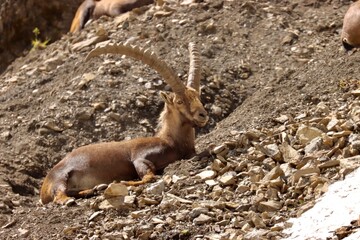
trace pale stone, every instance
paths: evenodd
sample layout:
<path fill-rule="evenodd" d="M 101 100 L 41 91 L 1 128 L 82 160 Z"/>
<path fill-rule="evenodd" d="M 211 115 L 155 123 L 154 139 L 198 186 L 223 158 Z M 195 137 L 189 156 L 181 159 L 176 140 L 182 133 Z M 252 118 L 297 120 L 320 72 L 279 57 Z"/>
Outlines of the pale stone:
<path fill-rule="evenodd" d="M 45 60 L 44 64 L 46 65 L 46 70 L 49 71 L 54 69 L 58 66 L 59 66 L 64 63 L 64 59 L 61 57 L 56 56 L 58 57 L 53 57 L 46 60 Z"/>
<path fill-rule="evenodd" d="M 237 172 L 231 171 L 229 172 L 227 172 L 218 178 L 218 180 L 222 185 L 226 186 L 235 184 L 237 180 L 236 173 Z"/>
<path fill-rule="evenodd" d="M 198 217 L 193 220 L 193 223 L 197 225 L 200 225 L 204 224 L 209 223 L 213 220 L 212 219 L 210 216 L 204 214 L 200 214 Z"/>
<path fill-rule="evenodd" d="M 311 142 L 307 144 L 304 149 L 305 155 L 307 155 L 316 151 L 318 151 L 322 149 L 323 141 L 321 137 L 317 137 L 313 139 L 310 141 Z"/>
<path fill-rule="evenodd" d="M 89 221 L 99 220 L 97 219 L 101 218 L 99 217 L 103 215 L 103 211 L 96 211 L 98 212 L 94 212 L 89 218 Z"/>
<path fill-rule="evenodd" d="M 284 123 L 288 121 L 289 119 L 289 117 L 285 115 L 281 115 L 280 117 L 275 118 L 275 122 L 276 121 L 280 123 Z"/>
<path fill-rule="evenodd" d="M 309 143 L 312 140 L 317 137 L 321 137 L 324 133 L 324 132 L 317 128 L 303 125 L 299 127 L 296 133 L 296 135 L 299 140 L 301 144 L 305 145 Z"/>
<path fill-rule="evenodd" d="M 131 195 L 129 196 L 125 196 L 124 200 L 124 204 L 128 206 L 130 206 L 134 205 L 136 200 L 136 196 L 135 195 Z"/>
<path fill-rule="evenodd" d="M 96 44 L 100 42 L 102 42 L 108 39 L 108 36 L 106 35 L 102 35 L 100 36 L 95 36 L 91 38 L 85 40 L 74 44 L 72 48 L 73 51 L 78 51 L 86 47 Z"/>
<path fill-rule="evenodd" d="M 244 193 L 250 190 L 250 187 L 246 185 L 241 185 L 243 184 L 239 185 L 238 186 L 235 191 L 235 192 L 240 194 L 243 193 Z"/>
<path fill-rule="evenodd" d="M 280 176 L 284 176 L 284 171 L 279 167 L 281 166 L 278 166 L 274 167 L 271 171 L 266 174 L 262 180 L 262 182 L 267 182 L 274 179 L 278 178 Z"/>
<path fill-rule="evenodd" d="M 281 161 L 282 159 L 282 155 L 277 144 L 271 144 L 263 146 L 262 147 L 259 143 L 256 147 L 258 149 L 263 153 L 269 157 L 277 161 Z"/>
<path fill-rule="evenodd" d="M 191 218 L 195 218 L 199 216 L 201 214 L 207 214 L 209 211 L 209 209 L 204 207 L 197 207 L 193 209 L 189 214 L 189 215 Z"/>
<path fill-rule="evenodd" d="M 223 154 L 228 152 L 228 148 L 226 144 L 221 144 L 223 145 L 215 146 L 212 150 L 215 155 L 220 155 L 224 156 L 225 155 Z"/>
<path fill-rule="evenodd" d="M 211 107 L 211 111 L 214 115 L 219 116 L 221 116 L 222 112 L 222 108 L 218 106 L 214 105 Z"/>
<path fill-rule="evenodd" d="M 203 180 L 206 180 L 215 178 L 217 174 L 216 173 L 215 171 L 211 170 L 205 170 L 207 171 L 203 171 L 197 174 L 196 176 Z"/>
<path fill-rule="evenodd" d="M 128 191 L 127 186 L 121 183 L 113 183 L 109 184 L 107 188 L 106 188 L 104 192 L 104 196 L 107 198 L 110 198 L 118 196 L 124 196 L 128 195 Z"/>
<path fill-rule="evenodd" d="M 216 158 L 213 162 L 211 166 L 212 169 L 218 172 L 222 170 L 225 166 L 225 165 L 221 160 Z"/>
<path fill-rule="evenodd" d="M 318 167 L 312 167 L 310 168 L 301 169 L 297 171 L 296 171 L 292 177 L 292 183 L 293 185 L 298 182 L 299 178 L 305 175 L 314 174 L 320 174 L 320 171 Z"/>
<path fill-rule="evenodd" d="M 327 106 L 325 102 L 320 102 L 316 107 L 315 112 L 322 114 L 329 114 L 330 110 L 328 106 Z"/>
<path fill-rule="evenodd" d="M 206 184 L 210 187 L 216 186 L 218 183 L 218 182 L 212 179 L 208 180 L 206 180 L 205 183 Z"/>
<path fill-rule="evenodd" d="M 30 231 L 28 229 L 18 228 L 19 235 L 21 238 L 25 238 L 29 236 L 28 235 L 30 234 Z"/>
<path fill-rule="evenodd" d="M 255 226 L 257 228 L 266 228 L 266 226 L 264 222 L 261 217 L 257 214 L 253 212 L 251 212 L 248 217 L 249 217 L 249 218 Z"/>
<path fill-rule="evenodd" d="M 341 165 L 340 164 L 340 160 L 336 159 L 332 160 L 330 160 L 322 163 L 317 166 L 321 169 L 333 167 Z"/>
<path fill-rule="evenodd" d="M 328 131 L 332 131 L 336 130 L 336 126 L 339 124 L 339 120 L 335 118 L 332 118 L 328 124 L 327 123 L 327 127 L 326 125 Z"/>
<path fill-rule="evenodd" d="M 279 147 L 279 148 L 281 152 L 283 157 L 283 161 L 288 163 L 297 162 L 299 161 L 301 157 L 300 153 L 291 146 L 285 141 Z"/>
<path fill-rule="evenodd" d="M 150 185 L 150 186 L 145 189 L 146 193 L 154 195 L 160 195 L 164 192 L 165 188 L 165 184 L 164 180 L 159 180 L 159 181 Z"/>
<path fill-rule="evenodd" d="M 134 211 L 130 213 L 130 216 L 135 219 L 142 217 L 149 211 L 151 210 L 149 209 L 143 209 L 145 210 Z"/>
<path fill-rule="evenodd" d="M 281 209 L 283 205 L 281 202 L 272 200 L 271 200 L 264 202 L 264 201 L 259 203 L 257 207 L 260 212 L 273 212 Z"/>

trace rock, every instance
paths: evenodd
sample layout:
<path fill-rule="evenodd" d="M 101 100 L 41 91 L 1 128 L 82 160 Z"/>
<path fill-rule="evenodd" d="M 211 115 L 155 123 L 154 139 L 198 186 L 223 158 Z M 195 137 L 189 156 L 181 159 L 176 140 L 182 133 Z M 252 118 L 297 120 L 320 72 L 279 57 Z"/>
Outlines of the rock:
<path fill-rule="evenodd" d="M 19 237 L 23 238 L 27 238 L 29 236 L 30 232 L 28 229 L 18 228 L 19 236 Z"/>
<path fill-rule="evenodd" d="M 6 141 L 10 140 L 12 136 L 10 131 L 5 131 L 1 133 L 0 136 L 0 141 L 6 142 Z"/>
<path fill-rule="evenodd" d="M 201 214 L 207 214 L 209 211 L 209 209 L 204 207 L 197 207 L 193 209 L 192 210 L 189 214 L 191 218 L 196 218 Z"/>
<path fill-rule="evenodd" d="M 343 169 L 347 169 L 347 174 L 354 170 L 360 166 L 360 156 L 356 156 L 352 157 L 340 159 L 340 167 Z"/>
<path fill-rule="evenodd" d="M 312 167 L 308 168 L 304 168 L 297 171 L 296 171 L 292 177 L 292 185 L 293 185 L 298 182 L 301 177 L 307 175 L 316 174 L 320 174 L 320 171 L 318 167 Z"/>
<path fill-rule="evenodd" d="M 215 178 L 217 174 L 216 173 L 215 171 L 211 170 L 205 170 L 207 171 L 203 171 L 197 174 L 196 176 L 200 178 L 202 180 L 206 180 Z"/>
<path fill-rule="evenodd" d="M 264 222 L 260 216 L 256 213 L 254 212 L 250 212 L 248 215 L 248 217 L 255 226 L 257 228 L 266 228 L 266 226 Z"/>
<path fill-rule="evenodd" d="M 327 127 L 326 125 L 328 131 L 334 131 L 336 130 L 336 126 L 338 126 L 339 122 L 339 120 L 335 118 L 332 118 L 328 124 L 327 123 Z"/>
<path fill-rule="evenodd" d="M 78 88 L 81 89 L 91 81 L 94 79 L 95 79 L 96 75 L 92 73 L 87 73 L 83 74 L 83 75 L 79 83 L 78 84 Z"/>
<path fill-rule="evenodd" d="M 322 163 L 318 165 L 318 166 L 320 170 L 322 169 L 329 168 L 337 166 L 341 165 L 340 164 L 340 160 L 336 159 L 332 160 L 330 160 Z"/>
<path fill-rule="evenodd" d="M 326 104 L 325 102 L 321 102 L 316 106 L 315 113 L 322 114 L 326 115 L 330 113 L 330 109 L 329 108 Z"/>
<path fill-rule="evenodd" d="M 212 152 L 216 155 L 222 155 L 224 154 L 220 154 L 225 151 L 227 152 L 228 150 L 228 146 L 227 148 L 226 144 L 222 144 L 222 145 L 217 146 L 213 148 Z"/>
<path fill-rule="evenodd" d="M 300 153 L 297 151 L 285 141 L 279 147 L 279 148 L 281 152 L 283 157 L 283 161 L 289 163 L 295 163 L 295 164 L 299 162 L 301 157 Z"/>
<path fill-rule="evenodd" d="M 144 210 L 140 210 L 131 212 L 130 215 L 132 218 L 137 219 L 146 215 L 149 210 L 150 212 L 150 209 L 146 209 Z"/>
<path fill-rule="evenodd" d="M 58 56 L 56 56 L 58 57 L 53 57 L 48 59 L 44 61 L 45 67 L 47 71 L 50 71 L 54 69 L 64 63 L 64 59 L 63 58 L 65 57 L 61 56 L 62 57 Z"/>
<path fill-rule="evenodd" d="M 278 178 L 280 176 L 284 176 L 284 171 L 279 167 L 281 166 L 278 166 L 274 167 L 271 171 L 266 174 L 262 180 L 262 182 L 266 182 L 265 183 L 270 181 L 271 180 Z"/>
<path fill-rule="evenodd" d="M 222 108 L 218 106 L 214 105 L 211 107 L 211 112 L 216 115 L 219 116 L 221 116 L 222 112 Z"/>
<path fill-rule="evenodd" d="M 138 203 L 139 207 L 143 207 L 147 205 L 155 205 L 159 204 L 159 200 L 158 202 L 157 200 L 146 197 L 143 197 L 138 199 Z"/>
<path fill-rule="evenodd" d="M 249 180 L 253 183 L 259 182 L 262 178 L 263 180 L 264 174 L 264 172 L 261 167 L 256 166 L 252 166 L 254 167 L 251 167 L 249 171 L 248 170 Z"/>
<path fill-rule="evenodd" d="M 219 183 L 225 186 L 232 185 L 234 185 L 236 182 L 237 181 L 236 172 L 232 171 L 228 172 L 227 172 L 218 178 Z"/>
<path fill-rule="evenodd" d="M 112 183 L 110 184 L 109 184 L 107 188 L 106 188 L 104 192 L 104 196 L 107 198 L 110 198 L 124 196 L 128 195 L 128 191 L 127 186 L 121 183 Z"/>
<path fill-rule="evenodd" d="M 257 148 L 263 153 L 269 157 L 277 161 L 282 161 L 282 155 L 277 144 L 270 144 L 263 146 L 259 145 L 256 145 L 256 149 Z"/>
<path fill-rule="evenodd" d="M 246 185 L 240 184 L 239 184 L 235 191 L 235 192 L 240 194 L 243 193 L 244 193 L 250 190 L 250 187 Z"/>
<path fill-rule="evenodd" d="M 216 186 L 218 183 L 218 182 L 212 179 L 208 180 L 206 180 L 205 183 L 206 184 L 210 187 Z"/>
<path fill-rule="evenodd" d="M 263 201 L 259 203 L 257 207 L 258 211 L 263 212 L 272 212 L 277 211 L 281 209 L 283 205 L 281 202 L 272 200 L 268 200 L 270 201 Z"/>
<path fill-rule="evenodd" d="M 72 48 L 73 51 L 79 51 L 84 48 L 107 40 L 108 38 L 107 34 L 103 34 L 105 35 L 95 36 L 93 37 L 88 39 L 74 44 Z"/>
<path fill-rule="evenodd" d="M 296 137 L 298 138 L 301 143 L 301 144 L 305 145 L 315 138 L 320 137 L 325 133 L 317 128 L 303 125 L 301 126 L 300 126 L 296 133 Z"/>
<path fill-rule="evenodd" d="M 131 195 L 129 196 L 125 196 L 124 200 L 124 204 L 127 206 L 132 206 L 134 205 L 136 200 L 136 196 L 135 195 Z"/>
<path fill-rule="evenodd" d="M 220 159 L 216 158 L 213 162 L 211 166 L 211 168 L 215 171 L 220 172 L 225 166 L 225 165 Z"/>
<path fill-rule="evenodd" d="M 193 220 L 193 223 L 196 225 L 201 225 L 209 223 L 212 221 L 212 218 L 209 216 L 205 214 L 200 214 L 198 217 Z"/>
<path fill-rule="evenodd" d="M 99 220 L 99 219 L 103 214 L 105 212 L 101 211 L 96 211 L 98 212 L 94 212 L 89 218 L 89 221 L 95 221 Z"/>
<path fill-rule="evenodd" d="M 163 191 L 164 193 L 165 188 L 165 184 L 164 180 L 159 180 L 158 182 L 154 183 L 153 183 L 148 187 L 145 189 L 146 193 L 153 195 L 162 195 Z"/>
<path fill-rule="evenodd" d="M 275 118 L 275 121 L 281 123 L 282 124 L 288 121 L 289 119 L 289 117 L 285 115 L 281 115 L 280 117 Z"/>
<path fill-rule="evenodd" d="M 323 141 L 321 137 L 317 137 L 313 139 L 305 146 L 304 152 L 305 150 L 305 155 L 308 155 L 316 151 L 317 151 L 321 150 L 323 145 Z"/>

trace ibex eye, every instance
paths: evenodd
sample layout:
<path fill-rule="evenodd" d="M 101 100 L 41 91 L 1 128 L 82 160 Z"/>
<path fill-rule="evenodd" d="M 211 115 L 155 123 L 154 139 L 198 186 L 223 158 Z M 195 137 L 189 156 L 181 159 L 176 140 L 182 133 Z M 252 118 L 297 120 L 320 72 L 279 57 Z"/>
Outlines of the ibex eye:
<path fill-rule="evenodd" d="M 177 104 L 183 104 L 183 101 L 181 100 L 177 100 Z"/>

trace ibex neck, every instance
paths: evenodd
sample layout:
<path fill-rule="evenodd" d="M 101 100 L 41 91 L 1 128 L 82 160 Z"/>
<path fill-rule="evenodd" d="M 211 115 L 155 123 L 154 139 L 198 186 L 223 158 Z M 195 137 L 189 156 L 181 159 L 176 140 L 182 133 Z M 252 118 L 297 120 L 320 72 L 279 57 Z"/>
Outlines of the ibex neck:
<path fill-rule="evenodd" d="M 191 156 L 195 154 L 195 131 L 191 124 L 182 120 L 181 120 L 179 116 L 174 116 L 175 114 L 169 111 L 164 110 L 160 117 L 159 122 L 159 128 L 156 136 L 163 139 L 175 148 L 182 156 L 180 157 L 186 158 Z"/>

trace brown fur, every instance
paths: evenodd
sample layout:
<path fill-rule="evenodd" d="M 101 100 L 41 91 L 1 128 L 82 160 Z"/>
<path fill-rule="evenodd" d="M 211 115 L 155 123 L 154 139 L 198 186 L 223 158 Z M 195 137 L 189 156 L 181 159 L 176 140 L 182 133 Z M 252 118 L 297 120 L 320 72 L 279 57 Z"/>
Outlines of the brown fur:
<path fill-rule="evenodd" d="M 351 50 L 352 48 L 356 48 L 360 47 L 360 1 L 357 1 L 350 6 L 344 17 L 341 38 L 343 45 L 346 50 Z"/>
<path fill-rule="evenodd" d="M 70 28 L 70 32 L 74 33 L 83 29 L 87 21 L 91 19 L 96 19 L 104 15 L 113 17 L 132 10 L 132 9 L 136 8 L 153 3 L 154 3 L 154 0 L 85 0 L 78 8 Z"/>
<path fill-rule="evenodd" d="M 159 130 L 154 137 L 141 138 L 125 141 L 94 144 L 81 147 L 71 152 L 52 169 L 46 177 L 42 186 L 40 196 L 43 204 L 53 201 L 60 204 L 66 203 L 70 198 L 70 196 L 82 196 L 81 192 L 86 192 L 88 190 L 101 183 L 110 183 L 115 180 L 129 180 L 138 178 L 142 178 L 144 181 L 134 182 L 130 184 L 141 184 L 150 181 L 157 170 L 161 170 L 171 163 L 177 160 L 189 158 L 195 155 L 195 135 L 194 126 L 204 127 L 208 119 L 207 114 L 199 98 L 199 93 L 190 87 L 187 87 L 184 94 L 180 95 L 173 93 L 166 93 L 162 92 L 161 95 L 165 103 L 164 109 L 159 119 Z"/>

